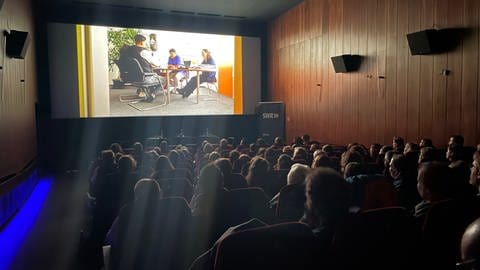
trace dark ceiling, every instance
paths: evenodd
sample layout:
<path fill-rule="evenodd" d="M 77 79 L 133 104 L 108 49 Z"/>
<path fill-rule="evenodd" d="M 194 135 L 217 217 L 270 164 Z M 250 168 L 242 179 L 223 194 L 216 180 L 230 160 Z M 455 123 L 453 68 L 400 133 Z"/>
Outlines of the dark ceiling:
<path fill-rule="evenodd" d="M 192 16 L 198 16 L 236 19 L 252 21 L 267 21 L 281 14 L 303 0 L 49 0 L 56 3 L 63 4 L 103 5 L 123 8 L 135 8 L 145 10 L 157 11 L 175 14 L 182 14 Z"/>

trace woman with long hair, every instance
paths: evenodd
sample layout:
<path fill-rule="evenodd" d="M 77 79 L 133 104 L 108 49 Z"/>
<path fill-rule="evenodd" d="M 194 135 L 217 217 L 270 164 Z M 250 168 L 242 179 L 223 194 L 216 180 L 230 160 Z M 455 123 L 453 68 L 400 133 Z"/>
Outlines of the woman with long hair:
<path fill-rule="evenodd" d="M 185 86 L 184 88 L 177 90 L 181 95 L 182 93 L 182 97 L 185 98 L 192 94 L 197 87 L 197 76 L 193 76 Z M 211 52 L 207 49 L 202 49 L 201 53 L 202 55 L 203 60 L 201 64 L 202 65 L 216 66 L 216 64 L 212 56 L 211 57 Z M 215 82 L 216 80 L 216 72 L 203 72 L 199 75 L 199 79 L 200 83 L 209 82 Z"/>

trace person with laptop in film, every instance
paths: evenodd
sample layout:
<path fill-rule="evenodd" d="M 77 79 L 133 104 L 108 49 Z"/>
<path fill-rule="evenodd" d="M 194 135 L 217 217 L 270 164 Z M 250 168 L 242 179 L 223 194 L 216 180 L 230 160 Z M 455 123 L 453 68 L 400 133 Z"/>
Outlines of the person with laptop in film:
<path fill-rule="evenodd" d="M 120 52 L 120 58 L 124 57 L 128 57 L 135 58 L 139 63 L 144 73 L 154 73 L 153 68 L 160 66 L 160 62 L 154 58 L 152 52 L 146 49 L 146 36 L 139 34 L 134 36 L 135 45 L 127 46 L 123 47 Z M 163 85 L 165 85 L 165 78 L 158 76 L 145 76 L 145 82 L 155 83 L 159 82 Z M 138 93 L 139 97 L 145 97 L 147 93 L 142 92 Z"/>
<path fill-rule="evenodd" d="M 192 94 L 197 87 L 197 76 L 195 76 L 191 78 L 190 79 L 184 88 L 180 89 L 177 90 L 179 94 L 181 94 L 183 98 L 186 98 Z M 211 68 L 215 68 L 216 64 L 212 56 L 211 57 L 211 52 L 207 49 L 202 49 L 201 53 L 202 55 L 203 60 L 200 66 L 200 67 Z M 202 72 L 199 76 L 200 83 L 209 82 L 215 82 L 216 80 L 216 72 L 212 71 L 213 72 Z"/>
<path fill-rule="evenodd" d="M 186 72 L 182 70 L 182 71 L 175 70 L 184 67 L 184 64 L 182 58 L 177 54 L 175 49 L 171 48 L 169 51 L 168 65 L 168 69 L 171 70 L 170 73 L 171 82 L 175 88 L 178 88 L 178 83 L 183 81 L 184 80 L 186 76 Z"/>

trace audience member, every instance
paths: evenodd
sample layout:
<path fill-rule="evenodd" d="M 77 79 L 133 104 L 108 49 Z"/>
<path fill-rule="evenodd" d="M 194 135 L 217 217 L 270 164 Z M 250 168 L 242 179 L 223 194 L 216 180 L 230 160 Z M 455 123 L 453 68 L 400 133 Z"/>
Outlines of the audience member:
<path fill-rule="evenodd" d="M 470 180 L 471 172 L 470 164 L 464 161 L 458 161 L 450 164 L 449 166 L 451 170 L 451 178 L 452 190 L 454 193 L 454 198 L 462 200 L 469 200 L 476 196 L 478 189 L 474 186 L 470 184 Z"/>
<path fill-rule="evenodd" d="M 160 148 L 160 152 L 157 154 L 162 155 L 168 155 L 169 150 L 168 143 L 166 140 L 162 140 L 160 143 L 159 148 Z"/>
<path fill-rule="evenodd" d="M 343 153 L 341 157 L 341 171 L 344 172 L 346 165 L 351 162 L 357 162 L 363 164 L 364 162 L 364 158 L 359 152 L 355 151 L 347 151 Z"/>
<path fill-rule="evenodd" d="M 284 143 L 283 138 L 279 137 L 276 137 L 274 140 L 274 142 L 272 146 L 277 149 L 281 149 L 280 150 L 284 147 Z"/>
<path fill-rule="evenodd" d="M 242 138 L 236 148 L 236 150 L 240 152 L 240 153 L 247 154 L 249 147 L 249 145 L 247 143 L 245 138 Z"/>
<path fill-rule="evenodd" d="M 449 139 L 448 146 L 454 145 L 456 146 L 463 147 L 464 143 L 464 137 L 460 135 L 452 135 Z"/>
<path fill-rule="evenodd" d="M 233 163 L 232 168 L 232 172 L 241 174 L 242 172 L 242 168 L 247 164 L 250 162 L 250 156 L 245 154 L 241 154 L 238 159 Z"/>
<path fill-rule="evenodd" d="M 460 144 L 453 143 L 448 146 L 446 154 L 446 158 L 450 163 L 449 167 L 455 166 L 464 161 L 463 152 L 463 146 L 458 145 Z"/>
<path fill-rule="evenodd" d="M 326 153 L 328 156 L 332 156 L 333 154 L 333 147 L 331 145 L 327 144 L 326 144 L 322 147 L 322 151 Z"/>
<path fill-rule="evenodd" d="M 190 210 L 184 198 L 162 198 L 162 192 L 157 182 L 150 179 L 142 179 L 134 187 L 135 198 L 134 202 L 125 206 L 120 212 L 112 226 L 107 238 L 111 244 L 110 262 L 109 269 L 155 269 L 159 267 L 163 269 L 185 269 L 191 261 L 188 242 L 191 217 Z"/>
<path fill-rule="evenodd" d="M 384 162 L 386 153 L 389 151 L 393 150 L 393 147 L 386 145 L 384 146 L 382 146 L 379 152 L 379 154 L 376 162 L 379 166 L 384 167 Z"/>
<path fill-rule="evenodd" d="M 322 153 L 314 157 L 311 167 L 312 168 L 327 167 L 332 168 L 334 167 L 330 158 L 326 154 Z"/>
<path fill-rule="evenodd" d="M 287 184 L 290 185 L 296 184 L 299 185 L 304 184 L 306 177 L 311 170 L 311 168 L 303 164 L 300 164 L 296 163 L 298 164 L 293 164 L 287 176 Z"/>
<path fill-rule="evenodd" d="M 408 210 L 413 209 L 418 202 L 419 198 L 416 187 L 416 169 L 414 173 L 408 166 L 408 162 L 407 158 L 403 155 L 399 154 L 395 154 L 391 159 L 389 169 L 390 175 L 393 179 L 393 185 L 397 191 L 400 205 L 404 207 Z"/>
<path fill-rule="evenodd" d="M 224 187 L 229 190 L 233 189 L 242 188 L 246 188 L 247 184 L 244 178 L 239 174 L 233 174 L 232 171 L 232 165 L 229 159 L 225 158 L 221 158 L 214 161 L 214 165 L 222 172 L 224 181 Z"/>
<path fill-rule="evenodd" d="M 418 162 L 420 164 L 426 162 L 431 162 L 436 160 L 435 155 L 434 148 L 426 146 L 420 149 L 419 157 Z"/>
<path fill-rule="evenodd" d="M 155 165 L 155 172 L 152 176 L 153 179 L 158 180 L 169 178 L 173 177 L 174 170 L 175 168 L 174 167 L 167 156 L 161 155 L 163 156 L 158 157 L 158 158 Z"/>
<path fill-rule="evenodd" d="M 419 146 L 420 148 L 429 147 L 433 148 L 434 147 L 433 144 L 432 140 L 428 138 L 422 138 L 420 141 Z"/>
<path fill-rule="evenodd" d="M 142 159 L 144 154 L 144 150 L 143 145 L 139 142 L 135 142 L 132 146 L 133 150 L 132 152 L 132 156 L 135 160 L 137 164 L 138 165 L 140 165 L 142 163 Z"/>
<path fill-rule="evenodd" d="M 376 162 L 380 152 L 380 150 L 382 146 L 380 144 L 376 143 L 375 143 L 370 146 L 369 151 L 370 162 Z"/>
<path fill-rule="evenodd" d="M 119 153 L 123 153 L 124 152 L 123 149 L 119 143 L 112 143 L 110 146 L 110 150 L 112 150 L 115 154 Z"/>
<path fill-rule="evenodd" d="M 405 147 L 404 143 L 404 139 L 403 138 L 398 136 L 394 136 L 393 139 L 392 145 L 393 149 L 394 150 L 398 153 L 403 153 L 404 147 Z"/>
<path fill-rule="evenodd" d="M 228 158 L 229 158 L 231 163 L 233 164 L 237 161 L 241 154 L 242 153 L 237 150 L 233 150 L 229 152 L 229 154 Z"/>
<path fill-rule="evenodd" d="M 114 173 L 117 168 L 114 151 L 110 150 L 105 150 L 101 152 L 99 164 L 94 170 L 91 177 L 90 182 L 90 186 L 89 191 L 91 196 L 96 196 L 96 193 L 100 187 L 101 182 L 107 174 Z"/>
<path fill-rule="evenodd" d="M 400 154 L 396 152 L 393 150 L 389 150 L 391 151 L 387 151 L 384 156 L 384 162 L 383 167 L 384 165 L 384 175 L 390 177 L 390 173 L 389 168 L 390 168 L 390 164 L 392 157 L 396 154 Z"/>
<path fill-rule="evenodd" d="M 405 155 L 410 152 L 418 152 L 420 148 L 416 143 L 411 142 L 407 142 L 405 145 L 405 147 L 403 153 Z"/>
<path fill-rule="evenodd" d="M 314 159 L 318 156 L 320 155 L 324 155 L 328 156 L 328 154 L 322 150 L 317 150 L 313 152 L 312 158 Z"/>
<path fill-rule="evenodd" d="M 305 134 L 303 136 L 302 134 L 301 141 L 302 139 L 302 144 L 307 147 L 309 147 L 311 143 L 310 138 L 311 140 L 310 135 L 306 134 Z"/>
<path fill-rule="evenodd" d="M 304 185 L 306 177 L 309 174 L 312 169 L 309 167 L 305 165 L 296 163 L 298 164 L 293 164 L 287 176 L 287 185 L 303 186 L 300 188 L 304 189 Z M 280 195 L 279 191 L 270 201 L 270 207 L 272 208 L 276 208 L 278 204 Z"/>
<path fill-rule="evenodd" d="M 224 153 L 229 153 L 232 149 L 233 147 L 230 145 L 229 144 L 227 139 L 223 138 L 222 138 L 219 143 L 219 146 L 214 150 L 217 152 L 221 154 Z"/>
<path fill-rule="evenodd" d="M 350 192 L 347 184 L 340 174 L 332 169 L 328 168 L 317 168 L 307 175 L 306 182 L 306 192 L 305 215 L 302 219 L 302 222 L 306 223 L 313 231 L 322 244 L 327 246 L 331 244 L 337 228 L 343 224 L 348 216 L 349 210 L 351 203 Z"/>
<path fill-rule="evenodd" d="M 309 152 L 312 153 L 316 151 L 321 149 L 320 145 L 317 143 L 313 143 L 310 145 Z"/>
<path fill-rule="evenodd" d="M 477 187 L 477 191 L 480 187 L 480 151 L 476 151 L 474 155 L 474 156 L 471 169 L 470 178 L 470 184 L 476 187 Z"/>
<path fill-rule="evenodd" d="M 344 171 L 344 178 L 346 178 L 358 175 L 365 174 L 365 169 L 364 167 L 361 163 L 357 162 L 351 162 L 347 164 Z"/>
<path fill-rule="evenodd" d="M 290 155 L 288 156 L 293 157 L 293 152 L 292 147 L 287 145 L 288 146 L 284 146 L 282 150 L 282 153 L 285 154 Z"/>
<path fill-rule="evenodd" d="M 295 163 L 298 163 L 307 164 L 308 160 L 308 153 L 304 147 L 295 147 L 294 150 L 293 156 L 292 158 Z"/>
<path fill-rule="evenodd" d="M 417 189 L 422 201 L 415 206 L 414 216 L 419 219 L 423 220 L 428 211 L 434 203 L 453 198 L 452 195 L 450 180 L 450 171 L 447 164 L 435 161 L 433 162 L 426 162 L 421 164 L 418 172 Z"/>
<path fill-rule="evenodd" d="M 195 189 L 195 193 L 189 206 L 192 208 L 192 215 L 197 216 L 206 215 L 213 218 L 214 213 L 219 206 L 222 198 L 225 191 L 224 186 L 224 177 L 221 171 L 218 167 L 213 164 L 208 164 L 201 170 L 196 188 Z"/>
<path fill-rule="evenodd" d="M 249 146 L 249 150 L 248 155 L 252 158 L 256 156 L 258 152 L 259 149 L 257 145 L 258 144 L 252 143 Z"/>
<path fill-rule="evenodd" d="M 270 167 L 271 166 L 270 170 L 273 170 L 273 167 L 277 162 L 279 156 L 279 152 L 274 148 L 272 147 L 270 147 L 266 149 L 263 156 L 269 163 Z"/>
<path fill-rule="evenodd" d="M 457 269 L 468 269 L 472 270 L 476 269 L 480 269 L 480 217 L 473 222 L 469 225 L 465 231 L 461 240 L 461 262 L 457 264 Z"/>
<path fill-rule="evenodd" d="M 263 138 L 257 138 L 256 143 L 256 144 L 260 149 L 261 147 L 266 148 L 268 146 Z"/>
<path fill-rule="evenodd" d="M 211 152 L 208 156 L 208 162 L 210 162 L 208 163 L 213 162 L 218 159 L 221 158 L 221 154 L 215 151 Z"/>
<path fill-rule="evenodd" d="M 264 192 L 271 198 L 276 194 L 272 194 L 272 178 L 270 174 L 268 161 L 261 157 L 254 157 L 251 161 L 246 179 L 247 183 L 250 187 L 258 187 L 264 190 Z"/>
<path fill-rule="evenodd" d="M 290 170 L 291 166 L 293 165 L 293 161 L 290 156 L 285 154 L 281 154 L 277 160 L 277 162 L 275 166 L 274 167 L 275 170 Z"/>

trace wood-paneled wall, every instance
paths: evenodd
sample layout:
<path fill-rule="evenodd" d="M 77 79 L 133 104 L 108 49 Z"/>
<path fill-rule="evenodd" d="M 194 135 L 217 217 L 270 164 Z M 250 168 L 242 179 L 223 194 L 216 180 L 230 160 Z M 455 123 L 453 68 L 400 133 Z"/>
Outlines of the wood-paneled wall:
<path fill-rule="evenodd" d="M 417 141 L 423 137 L 432 138 L 437 146 L 445 145 L 450 134 L 463 134 L 468 145 L 480 143 L 480 118 L 479 49 L 480 1 L 476 0 L 307 0 L 270 22 L 268 32 L 268 97 L 270 101 L 283 101 L 286 105 L 286 130 L 288 139 L 306 133 L 323 142 L 344 144 L 356 141 L 364 144 L 377 143 L 390 143 L 394 135 L 402 136 L 408 141 Z M 430 28 L 458 28 L 469 28 L 468 34 L 454 51 L 437 55 L 410 56 L 406 34 Z M 364 56 L 360 70 L 356 72 L 343 74 L 334 72 L 330 57 L 342 54 L 356 54 Z M 451 71 L 449 76 L 440 75 L 443 68 Z"/>
<path fill-rule="evenodd" d="M 0 178 L 17 172 L 30 162 L 36 155 L 36 138 L 35 105 L 37 94 L 37 84 L 36 80 L 34 24 L 31 4 L 31 0 L 5 0 L 3 7 L 0 11 L 0 31 L 7 30 L 17 30 L 30 32 L 30 41 L 28 50 L 25 59 L 13 59 L 4 55 L 4 51 L 3 34 L 1 34 L 2 40 L 0 47 L 0 65 L 2 68 L 0 71 Z"/>

